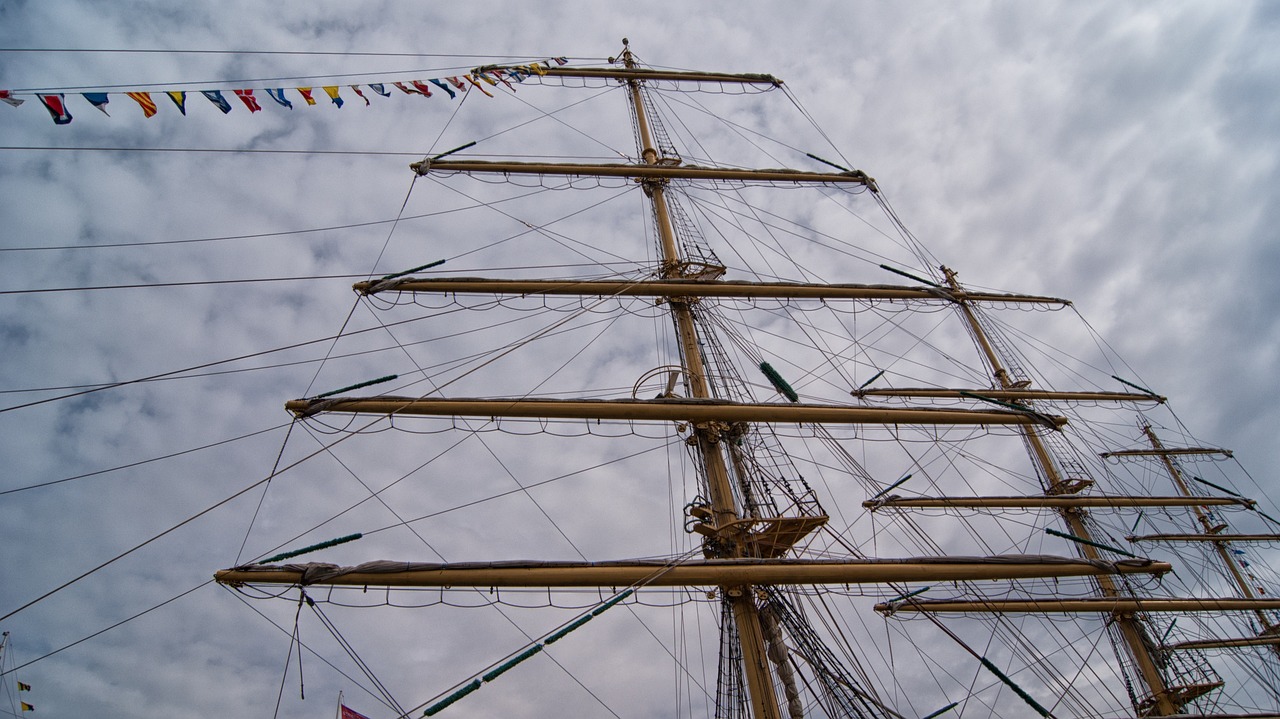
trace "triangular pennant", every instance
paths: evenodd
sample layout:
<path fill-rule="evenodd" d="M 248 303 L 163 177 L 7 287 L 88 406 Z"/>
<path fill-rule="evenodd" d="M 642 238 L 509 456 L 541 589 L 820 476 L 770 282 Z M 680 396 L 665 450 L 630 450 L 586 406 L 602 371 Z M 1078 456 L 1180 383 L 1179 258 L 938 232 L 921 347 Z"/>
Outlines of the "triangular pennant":
<path fill-rule="evenodd" d="M 292 102 L 285 97 L 283 88 L 271 89 L 269 88 L 265 90 L 271 98 L 279 104 L 289 109 L 293 109 Z"/>
<path fill-rule="evenodd" d="M 339 108 L 343 107 L 344 102 L 339 95 L 339 86 L 323 86 L 322 88 L 331 99 L 331 101 Z"/>
<path fill-rule="evenodd" d="M 106 108 L 109 101 L 108 94 L 104 92 L 98 93 L 81 93 L 84 98 L 105 115 L 110 116 Z"/>
<path fill-rule="evenodd" d="M 312 96 L 312 87 L 298 87 L 297 89 L 308 105 L 315 105 L 316 101 Z"/>
<path fill-rule="evenodd" d="M 359 88 L 357 85 L 350 85 L 350 89 L 365 102 L 366 106 L 371 104 L 369 100 Z"/>
<path fill-rule="evenodd" d="M 71 123 L 73 119 L 72 115 L 67 111 L 63 94 L 37 94 L 38 98 L 46 108 L 50 114 L 55 124 L 62 125 Z"/>
<path fill-rule="evenodd" d="M 24 99 L 13 97 L 10 90 L 0 90 L 0 100 L 14 107 L 18 107 L 26 101 Z"/>
<path fill-rule="evenodd" d="M 509 83 L 503 75 L 501 71 L 496 69 L 491 71 L 491 74 L 504 84 L 505 86 L 513 92 L 515 92 L 515 88 Z"/>
<path fill-rule="evenodd" d="M 185 91 L 166 91 L 166 93 L 184 116 L 186 115 L 185 107 L 186 93 Z"/>
<path fill-rule="evenodd" d="M 407 94 L 422 94 L 417 91 L 413 89 L 406 87 L 403 83 L 399 82 L 393 82 L 392 84 L 403 92 Z"/>
<path fill-rule="evenodd" d="M 369 84 L 370 88 L 380 95 L 387 97 L 391 96 L 390 92 L 385 90 L 384 84 L 379 83 L 377 84 Z"/>
<path fill-rule="evenodd" d="M 200 92 L 225 114 L 231 111 L 232 107 L 219 90 L 206 90 Z"/>
<path fill-rule="evenodd" d="M 151 98 L 149 92 L 125 92 L 126 95 L 137 102 L 143 111 L 146 118 L 154 116 L 157 112 L 157 108 L 155 103 Z"/>
<path fill-rule="evenodd" d="M 18 680 L 17 685 L 18 691 L 22 692 L 23 691 L 31 691 L 32 689 L 31 685 L 25 683 Z"/>
<path fill-rule="evenodd" d="M 494 96 L 489 92 L 469 74 L 463 77 L 470 82 L 474 86 L 486 95 L 492 98 Z"/>
<path fill-rule="evenodd" d="M 565 57 L 556 57 L 558 58 L 553 58 L 556 63 L 561 66 L 568 64 L 568 59 Z"/>
<path fill-rule="evenodd" d="M 425 96 L 430 97 L 432 94 L 429 87 L 425 84 L 418 80 L 414 80 L 410 82 L 419 92 Z"/>
<path fill-rule="evenodd" d="M 236 96 L 242 100 L 251 113 L 259 111 L 262 109 L 253 94 L 253 89 L 238 89 L 233 91 Z"/>
<path fill-rule="evenodd" d="M 35 711 L 35 706 L 25 702 L 20 702 L 21 707 L 21 711 L 25 712 L 28 711 Z"/>
<path fill-rule="evenodd" d="M 456 93 L 444 82 L 438 79 L 431 79 L 430 82 L 435 85 L 444 90 L 449 96 L 452 99 L 456 97 Z"/>
<path fill-rule="evenodd" d="M 462 82 L 458 77 L 450 77 L 444 78 L 456 88 L 464 92 L 467 90 L 467 85 Z"/>

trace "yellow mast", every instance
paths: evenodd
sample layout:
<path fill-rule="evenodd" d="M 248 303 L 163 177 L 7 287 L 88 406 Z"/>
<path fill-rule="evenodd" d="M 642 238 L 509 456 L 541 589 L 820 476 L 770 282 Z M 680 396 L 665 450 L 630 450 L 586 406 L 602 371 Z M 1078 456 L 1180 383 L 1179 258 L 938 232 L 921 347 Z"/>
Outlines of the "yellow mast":
<path fill-rule="evenodd" d="M 740 641 L 752 712 L 755 719 L 781 719 L 781 711 L 766 653 L 764 628 L 751 584 L 722 584 L 720 588 L 730 605 Z M 714 520 L 717 527 L 732 527 L 741 517 L 736 508 L 728 471 L 720 444 L 720 433 L 705 423 L 694 423 L 693 430 L 699 455 L 703 463 Z M 668 303 L 676 325 L 685 377 L 692 396 L 697 399 L 712 399 L 690 299 L 673 299 Z M 645 191 L 652 201 L 662 254 L 661 276 L 665 279 L 678 277 L 684 262 L 677 245 L 665 197 L 666 178 L 649 178 L 642 180 Z M 654 145 L 638 79 L 627 79 L 627 83 L 636 118 L 638 136 L 644 163 L 650 166 L 671 166 L 674 162 L 660 156 Z M 744 548 L 730 537 L 717 545 L 727 548 L 731 557 L 741 557 Z M 637 67 L 625 38 L 621 61 L 628 70 Z"/>
<path fill-rule="evenodd" d="M 1258 598 L 1252 587 L 1244 578 L 1237 563 L 1231 558 L 1227 544 L 1231 537 L 1219 534 L 1226 526 L 1216 526 L 1203 509 L 1195 507 L 1193 511 L 1204 531 L 1202 535 L 1195 535 L 1177 538 L 1191 541 L 1198 540 L 1212 542 L 1217 553 L 1243 596 L 1250 600 Z M 1220 453 L 1230 458 L 1231 454 L 1228 450 L 1192 448 L 1165 448 L 1151 427 L 1147 424 L 1143 429 L 1144 434 L 1150 443 L 1155 454 L 1159 456 L 1179 491 L 1185 496 L 1193 496 L 1180 468 L 1172 459 L 1175 455 L 1201 453 Z M 1261 624 L 1263 634 L 1275 631 L 1277 626 L 1262 609 L 1258 609 L 1255 614 Z M 1258 539 L 1273 539 L 1275 535 L 1257 535 Z M 1252 536 L 1242 535 L 1234 538 L 1244 541 Z M 1164 538 L 1156 534 L 1152 539 Z"/>
<path fill-rule="evenodd" d="M 1147 688 L 1155 717 L 1177 714 L 1181 707 L 1176 705 L 1152 654 L 1149 643 L 1132 612 L 1117 608 L 1113 613 L 1116 624 Z M 1001 389 L 1008 390 L 1026 386 L 1011 378 L 987 336 L 973 309 L 967 301 L 960 299 L 956 303 Z M 1020 428 L 1030 448 L 1033 461 L 1048 484 L 1046 494 L 1066 485 L 1037 429 L 1031 426 Z M 1059 512 L 1073 535 L 1085 541 L 1079 544 L 1080 551 L 1089 559 L 1100 559 L 1099 549 L 1093 545 L 1091 535 L 1085 521 L 1085 511 L 1080 506 L 1059 508 Z M 1114 600 L 1121 596 L 1111 576 L 1097 576 L 1095 580 L 1103 597 Z M 953 293 L 961 291 L 955 272 L 947 267 L 942 268 L 947 284 Z"/>

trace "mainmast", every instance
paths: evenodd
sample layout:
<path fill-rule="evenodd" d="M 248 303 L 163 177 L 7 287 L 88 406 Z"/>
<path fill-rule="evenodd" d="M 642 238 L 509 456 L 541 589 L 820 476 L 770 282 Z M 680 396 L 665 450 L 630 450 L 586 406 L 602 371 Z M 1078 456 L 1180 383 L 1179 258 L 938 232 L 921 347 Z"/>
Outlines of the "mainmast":
<path fill-rule="evenodd" d="M 782 719 L 766 654 L 765 631 L 751 584 L 719 586 L 721 593 L 730 606 L 740 642 L 749 695 L 754 717 L 758 719 Z M 722 432 L 712 423 L 695 423 L 692 429 L 698 455 L 703 465 L 716 534 L 704 538 L 704 552 L 713 557 L 737 558 L 745 556 L 745 547 L 726 531 L 737 526 L 741 517 L 736 506 L 721 441 Z M 684 375 L 690 392 L 695 399 L 711 399 L 712 395 L 694 317 L 694 298 L 670 298 L 668 303 L 677 332 Z M 641 183 L 653 206 L 662 257 L 660 271 L 663 279 L 679 278 L 686 265 L 678 247 L 665 196 L 666 179 L 643 178 Z M 651 166 L 679 165 L 679 158 L 663 158 L 655 147 L 638 79 L 626 79 L 637 124 L 637 137 L 645 164 Z M 635 69 L 637 65 L 625 38 L 621 61 L 626 69 Z M 732 443 L 724 442 L 731 455 L 736 449 Z M 781 642 L 777 632 L 771 632 L 772 641 Z"/>

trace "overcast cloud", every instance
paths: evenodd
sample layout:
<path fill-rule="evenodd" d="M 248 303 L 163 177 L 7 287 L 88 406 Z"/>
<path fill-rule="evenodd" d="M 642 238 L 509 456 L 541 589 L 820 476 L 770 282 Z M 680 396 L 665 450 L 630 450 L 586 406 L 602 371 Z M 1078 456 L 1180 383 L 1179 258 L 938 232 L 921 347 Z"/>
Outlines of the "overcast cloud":
<path fill-rule="evenodd" d="M 56 127 L 36 100 L 0 110 L 0 291 L 390 272 L 450 256 L 561 217 L 578 198 L 512 200 L 508 218 L 493 212 L 363 226 L 398 215 L 411 185 L 409 161 L 480 138 L 474 154 L 631 154 L 623 96 L 609 92 L 563 115 L 573 130 L 546 120 L 509 128 L 596 91 L 532 88 L 469 99 L 454 122 L 448 98 L 374 97 L 367 108 L 346 85 L 450 75 L 513 56 L 595 62 L 619 52 L 624 35 L 644 62 L 673 68 L 770 73 L 781 78 L 837 149 L 833 150 L 780 93 L 735 110 L 730 98 L 696 98 L 785 143 L 859 167 L 875 178 L 908 228 L 969 285 L 1068 298 L 1123 360 L 1125 376 L 1168 396 L 1190 432 L 1207 444 L 1231 447 L 1259 484 L 1241 489 L 1260 498 L 1277 494 L 1280 363 L 1279 214 L 1280 4 L 1243 2 L 1077 3 L 654 2 L 645 8 L 601 3 L 184 2 L 9 0 L 0 5 L 0 89 L 65 91 L 74 122 Z M 414 366 L 401 354 L 385 353 L 317 370 L 316 363 L 137 385 L 0 413 L 0 491 L 71 477 L 268 430 L 217 449 L 0 497 L 0 614 L 4 614 L 267 476 L 285 439 L 283 401 Z M 0 409 L 61 395 L 79 386 L 142 378 L 336 334 L 353 306 L 349 278 L 313 281 L 0 295 Z M 212 585 L 18 672 L 41 716 L 272 716 L 290 640 L 227 591 Z M 369 495 L 332 457 L 283 476 L 259 508 L 260 488 L 1 623 L 13 641 L 6 669 L 76 641 L 204 583 L 215 570 L 275 549 L 393 524 L 387 509 L 370 501 L 340 522 L 294 542 L 292 538 Z M 494 610 L 433 608 L 340 625 L 403 704 L 420 703 L 524 641 Z M 671 551 L 667 492 L 685 502 L 693 492 L 629 481 L 648 466 L 641 457 L 535 496 L 591 560 Z M 434 476 L 385 497 L 406 518 L 514 488 L 503 467 L 529 483 L 620 456 L 606 441 L 556 440 L 541 448 L 498 434 L 454 450 L 478 476 Z M 582 643 L 565 642 L 557 657 L 622 717 L 673 715 L 664 650 L 617 609 Z M 511 547 L 575 558 L 564 538 L 541 519 L 525 497 L 514 496 L 421 527 L 422 539 L 448 560 L 484 559 Z M 609 715 L 547 660 L 511 675 L 511 693 L 482 691 L 471 710 L 487 716 Z M 383 487 L 461 437 L 390 432 L 344 443 L 334 452 L 372 486 Z M 555 229 L 637 261 L 649 251 L 637 192 Z M 326 716 L 339 690 L 374 719 L 391 713 L 311 655 L 303 656 L 307 700 L 301 701 L 294 656 L 279 716 Z M 228 90 L 342 75 L 346 106 L 337 110 L 316 87 L 318 106 L 283 109 L 258 92 L 263 111 L 251 115 Z M 544 388 L 629 386 L 653 359 L 617 350 Z M 573 255 L 536 237 L 450 262 L 473 273 Z M 325 555 L 324 560 L 436 559 L 412 534 L 385 532 Z M 180 49 L 439 54 L 431 57 L 16 52 L 36 48 Z M 453 190 L 484 192 L 484 185 L 418 180 L 404 214 L 420 215 L 471 204 Z M 150 88 L 160 108 L 149 120 L 127 96 L 112 94 L 106 118 L 76 93 Z M 75 250 L 23 249 L 263 235 L 342 225 L 346 230 L 191 243 Z M 770 144 L 770 156 L 718 156 L 726 163 L 820 169 L 801 155 Z M 894 282 L 872 265 L 820 265 L 826 281 Z M 323 343 L 211 370 L 316 360 L 331 350 Z M 312 616 L 301 635 L 347 671 L 353 671 Z M 286 149 L 300 154 L 66 150 L 60 148 Z M 531 635 L 571 616 L 507 609 Z M 285 467 L 320 448 L 300 427 L 278 461 Z M 465 390 L 518 392 L 524 376 L 507 370 Z M 857 222 L 819 207 L 791 207 L 819 225 Z M 224 116 L 194 90 L 222 87 L 235 108 Z M 293 605 L 256 601 L 253 606 L 291 628 Z M 159 91 L 191 82 L 185 118 Z M 389 335 L 372 333 L 333 352 L 392 345 Z M 601 647 L 635 651 L 622 678 Z M 650 342 L 655 324 L 634 316 L 626 332 Z M 556 348 L 541 348 L 527 361 L 558 365 Z M 368 311 L 357 309 L 351 327 L 377 327 Z M 511 339 L 477 333 L 476 351 Z M 473 312 L 456 327 L 481 327 L 492 318 Z M 448 324 L 402 335 L 425 341 Z M 618 193 L 607 188 L 586 194 L 593 203 Z M 425 345 L 413 361 L 441 361 Z"/>

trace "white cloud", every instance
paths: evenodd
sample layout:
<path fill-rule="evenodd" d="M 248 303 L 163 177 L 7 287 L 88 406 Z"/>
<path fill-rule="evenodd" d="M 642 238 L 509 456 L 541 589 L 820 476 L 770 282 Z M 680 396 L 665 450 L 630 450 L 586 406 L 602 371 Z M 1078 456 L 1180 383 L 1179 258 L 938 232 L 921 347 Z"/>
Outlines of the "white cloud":
<path fill-rule="evenodd" d="M 848 162 L 876 177 L 908 227 L 971 285 L 1069 297 L 1130 366 L 1099 367 L 1170 395 L 1192 434 L 1236 449 L 1268 493 L 1277 419 L 1274 216 L 1278 48 L 1273 9 L 1187 3 L 1157 6 L 864 4 L 660 3 L 645 10 L 574 4 L 475 3 L 425 7 L 231 3 L 212 11 L 156 2 L 111 8 L 67 0 L 0 8 L 0 47 L 161 48 L 609 56 L 625 34 L 645 62 L 684 68 L 773 72 L 837 145 L 834 151 L 780 93 L 761 98 L 689 97 L 781 141 L 753 149 L 717 123 L 676 104 L 708 144 L 695 149 L 723 162 L 819 169 L 803 152 Z M 291 231 L 393 218 L 410 188 L 409 156 L 4 150 L 0 173 L 6 248 L 159 241 Z M 194 91 L 183 118 L 165 97 L 149 121 L 126 96 L 112 95 L 110 119 L 70 94 L 74 123 L 56 128 L 36 102 L 0 111 L 6 146 L 430 152 L 482 138 L 473 154 L 633 154 L 622 97 L 616 91 L 557 116 L 592 140 L 548 118 L 484 139 L 567 103 L 560 91 L 520 87 L 516 98 L 471 96 L 455 120 L 448 98 L 373 97 L 369 107 L 344 90 L 349 105 L 283 108 L 262 96 L 263 112 L 221 114 Z M 345 279 L 306 282 L 0 296 L 0 391 L 133 379 L 334 334 L 353 305 Z M 402 374 L 499 343 L 495 332 L 446 343 L 428 341 L 465 328 L 481 329 L 499 313 L 469 311 L 393 330 L 407 350 L 330 361 L 312 384 L 315 364 L 129 387 L 0 414 L 4 490 L 146 459 L 283 423 L 282 401 L 396 371 Z M 289 640 L 225 592 L 210 587 L 21 671 L 41 712 L 173 717 L 272 711 Z M 605 191 L 546 193 L 500 206 L 517 219 L 477 210 L 402 223 L 331 232 L 131 248 L 0 253 L 0 290 L 118 284 L 393 271 L 464 252 L 561 217 L 571 203 L 605 199 Z M 368 496 L 333 458 L 321 457 L 275 479 L 255 521 L 256 490 L 5 622 L 17 663 L 58 648 L 188 589 L 234 561 L 252 522 L 245 557 L 395 523 L 374 501 L 297 540 L 295 536 Z M 4 613 L 265 476 L 280 450 L 280 432 L 178 458 L 17 494 L 0 503 L 0 612 Z M 17 88 L 192 82 L 354 73 L 400 78 L 481 63 L 477 58 L 1 52 L 0 83 Z M 693 496 L 679 446 L 530 491 L 590 559 L 672 551 L 691 540 L 668 517 Z M 339 610 L 341 626 L 401 702 L 417 704 L 524 641 L 493 609 Z M 625 610 L 615 610 L 554 653 L 618 714 L 702 715 L 706 700 Z M 625 352 L 588 342 L 599 326 L 536 343 L 451 388 L 466 393 L 512 392 L 586 348 L 549 386 L 629 389 L 636 376 L 673 357 L 667 319 L 624 317 L 615 329 L 644 350 Z M 507 556 L 574 558 L 573 549 L 522 495 L 415 524 L 423 539 L 451 560 Z M 648 254 L 642 198 L 636 192 L 549 228 L 583 244 L 573 250 L 534 234 L 458 259 L 445 272 L 577 262 L 595 246 L 632 259 Z M 475 437 L 386 493 L 406 518 L 516 488 Z M 473 716 L 545 716 L 552 705 L 590 716 L 608 713 L 547 660 L 537 658 L 466 701 Z M 551 439 L 480 434 L 519 481 L 527 484 L 633 452 L 606 438 Z M 412 471 L 453 436 L 393 431 L 343 442 L 334 453 L 374 488 Z M 706 686 L 714 686 L 714 611 L 638 610 Z M 281 717 L 326 712 L 338 688 L 370 717 L 391 715 L 309 654 L 303 658 L 308 700 L 299 702 L 296 662 L 287 680 Z M 781 192 L 787 215 L 882 251 L 911 272 L 925 268 L 833 203 Z M 758 320 L 751 336 L 784 366 L 824 373 L 820 360 L 766 333 L 836 320 L 799 313 Z M 895 282 L 872 264 L 836 259 L 778 233 L 780 245 L 829 282 Z M 433 558 L 428 548 L 402 528 L 327 552 L 324 559 Z M 426 214 L 470 203 L 444 187 L 491 194 L 508 188 L 419 178 L 404 212 Z M 866 489 L 829 480 L 862 548 L 881 547 L 859 505 Z M 929 524 L 965 547 L 1015 550 L 1013 538 L 963 535 L 943 520 Z M 211 368 L 240 369 L 323 357 L 326 344 Z M 743 231 L 716 224 L 750 261 L 766 256 L 783 276 L 795 274 L 776 253 L 757 253 Z M 572 616 L 570 611 L 509 610 L 533 634 Z M 357 308 L 349 331 L 415 316 L 412 307 L 371 315 Z M 374 332 L 337 343 L 335 354 L 395 344 L 390 335 Z M 896 453 L 868 461 L 877 479 L 906 472 L 911 458 Z M 337 662 L 342 656 L 311 616 L 302 635 Z M 297 429 L 281 459 L 286 466 L 317 447 Z M 286 601 L 253 603 L 290 629 L 295 606 Z M 911 706 L 925 714 L 946 704 L 932 684 Z M 850 205 L 882 231 L 892 231 L 864 196 Z M 901 385 L 930 370 L 901 363 L 885 381 Z M 3 407 L 56 395 L 48 391 L 0 394 Z M 1089 336 L 1076 328 L 1067 350 L 1096 357 Z M 869 618 L 867 635 L 882 639 L 902 625 Z M 926 482 L 956 479 L 933 455 Z M 1108 440 L 1134 442 L 1135 426 L 1123 425 Z M 868 355 L 844 373 L 869 379 Z M 928 338 L 964 340 L 954 325 Z M 521 333 L 565 315 L 513 325 Z M 883 326 L 863 315 L 843 327 Z M 801 391 L 841 394 L 816 381 Z M 939 316 L 909 326 L 924 334 Z M 625 646 L 625 662 L 601 651 Z M 983 482 L 1014 482 L 993 470 Z"/>

